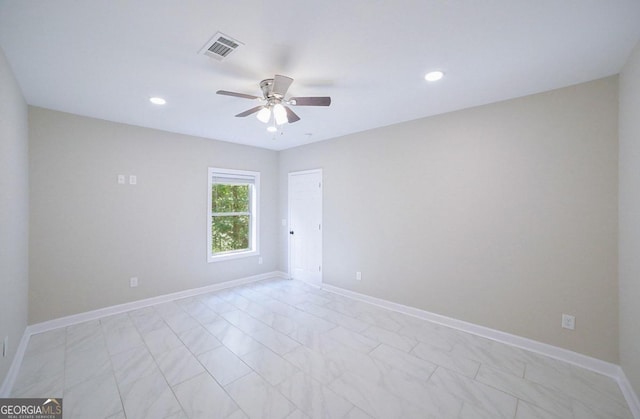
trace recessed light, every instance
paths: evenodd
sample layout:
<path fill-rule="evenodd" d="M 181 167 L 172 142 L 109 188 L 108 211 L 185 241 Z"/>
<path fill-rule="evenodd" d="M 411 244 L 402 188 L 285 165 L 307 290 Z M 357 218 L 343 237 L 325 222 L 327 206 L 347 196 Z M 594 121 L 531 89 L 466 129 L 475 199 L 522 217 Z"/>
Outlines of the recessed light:
<path fill-rule="evenodd" d="M 427 73 L 425 76 L 425 80 L 431 82 L 437 81 L 443 78 L 444 74 L 442 71 L 434 71 Z"/>
<path fill-rule="evenodd" d="M 166 100 L 164 98 L 158 97 L 152 97 L 148 100 L 152 103 L 156 105 L 162 105 L 166 104 Z"/>

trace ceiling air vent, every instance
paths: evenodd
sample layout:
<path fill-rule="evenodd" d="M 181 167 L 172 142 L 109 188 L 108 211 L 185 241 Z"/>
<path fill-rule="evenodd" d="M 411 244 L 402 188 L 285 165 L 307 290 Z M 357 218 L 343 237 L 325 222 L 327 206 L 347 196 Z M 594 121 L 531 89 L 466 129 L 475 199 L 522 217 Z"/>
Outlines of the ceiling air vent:
<path fill-rule="evenodd" d="M 207 42 L 200 52 L 203 54 L 221 61 L 230 55 L 240 46 L 245 44 L 233 38 L 220 32 L 218 32 Z"/>

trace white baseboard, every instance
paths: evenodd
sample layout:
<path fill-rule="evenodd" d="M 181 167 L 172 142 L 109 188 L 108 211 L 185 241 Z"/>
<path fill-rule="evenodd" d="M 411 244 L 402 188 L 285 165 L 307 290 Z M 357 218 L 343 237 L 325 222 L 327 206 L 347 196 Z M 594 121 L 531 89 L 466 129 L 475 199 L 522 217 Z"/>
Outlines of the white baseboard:
<path fill-rule="evenodd" d="M 625 398 L 633 415 L 635 419 L 640 419 L 640 400 L 634 390 L 625 373 L 623 369 L 619 367 L 619 372 L 617 378 L 618 383 Z"/>
<path fill-rule="evenodd" d="M 617 365 L 568 350 L 504 332 L 397 303 L 322 283 L 321 288 L 331 292 L 369 303 L 390 310 L 406 314 L 476 335 L 514 346 L 566 362 L 609 376 L 617 381 L 634 417 L 640 419 L 640 401 L 621 367 Z M 287 272 L 274 271 L 267 273 L 211 285 L 103 308 L 56 319 L 27 326 L 24 332 L 9 370 L 0 388 L 0 397 L 8 397 L 17 377 L 31 335 L 96 319 L 182 298 L 203 294 L 271 278 L 291 279 Z"/>
<path fill-rule="evenodd" d="M 283 279 L 292 279 L 292 278 L 289 274 L 289 273 L 282 271 L 274 271 L 273 273 L 279 277 Z"/>
<path fill-rule="evenodd" d="M 266 279 L 277 277 L 282 277 L 280 271 L 274 271 L 268 273 L 256 275 L 239 279 L 227 281 L 198 288 L 191 289 L 121 304 L 81 313 L 59 318 L 39 323 L 28 326 L 32 334 L 39 333 L 87 321 L 98 319 L 106 316 L 118 314 L 137 309 L 147 307 L 153 305 L 216 291 Z"/>
<path fill-rule="evenodd" d="M 320 287 L 328 291 L 394 311 L 409 315 L 452 328 L 530 351 L 578 366 L 610 377 L 618 382 L 622 392 L 635 418 L 640 419 L 640 403 L 634 391 L 620 366 L 615 364 L 562 348 L 530 339 L 482 326 L 412 307 L 348 290 L 328 284 L 324 284 Z"/>
<path fill-rule="evenodd" d="M 110 315 L 118 314 L 153 305 L 216 291 L 266 279 L 275 278 L 288 279 L 288 274 L 280 271 L 274 271 L 266 273 L 210 285 L 203 287 L 191 289 L 121 304 L 63 317 L 27 326 L 25 330 L 9 370 L 0 388 L 0 397 L 8 397 L 14 384 L 26 350 L 31 335 L 69 326 L 87 321 L 98 319 Z"/>
<path fill-rule="evenodd" d="M 10 396 L 11 390 L 16 379 L 29 341 L 30 335 L 27 325 L 24 331 L 9 369 L 0 389 L 0 398 L 6 398 Z"/>

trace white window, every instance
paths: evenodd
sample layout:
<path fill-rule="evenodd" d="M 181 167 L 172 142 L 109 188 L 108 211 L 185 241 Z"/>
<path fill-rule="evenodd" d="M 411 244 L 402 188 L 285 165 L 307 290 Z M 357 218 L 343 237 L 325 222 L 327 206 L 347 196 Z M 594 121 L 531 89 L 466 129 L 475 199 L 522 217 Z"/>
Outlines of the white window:
<path fill-rule="evenodd" d="M 208 175 L 208 261 L 212 262 L 250 256 L 258 255 L 258 220 L 260 177 L 260 172 L 213 168 L 209 168 Z"/>

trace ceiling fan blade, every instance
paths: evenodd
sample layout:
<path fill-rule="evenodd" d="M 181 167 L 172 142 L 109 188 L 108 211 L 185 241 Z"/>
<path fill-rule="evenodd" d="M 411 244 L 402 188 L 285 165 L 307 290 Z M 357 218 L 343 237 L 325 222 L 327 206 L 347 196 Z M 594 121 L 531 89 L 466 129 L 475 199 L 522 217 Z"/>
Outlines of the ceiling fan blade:
<path fill-rule="evenodd" d="M 264 107 L 261 105 L 256 107 L 255 107 L 235 115 L 237 117 L 245 117 L 252 114 L 257 112 L 261 110 Z"/>
<path fill-rule="evenodd" d="M 331 103 L 331 97 L 294 97 L 289 99 L 289 104 L 296 106 L 329 106 Z"/>
<path fill-rule="evenodd" d="M 292 110 L 289 107 L 285 106 L 285 110 L 286 109 L 288 123 L 292 123 L 296 122 L 300 120 L 300 117 Z"/>
<path fill-rule="evenodd" d="M 286 76 L 279 75 L 275 75 L 272 90 L 273 94 L 276 94 L 284 97 L 288 89 L 292 83 L 293 79 Z"/>
<path fill-rule="evenodd" d="M 263 99 L 261 98 L 256 96 L 240 93 L 233 92 L 222 90 L 218 90 L 216 93 L 220 95 L 224 95 L 249 99 Z"/>

